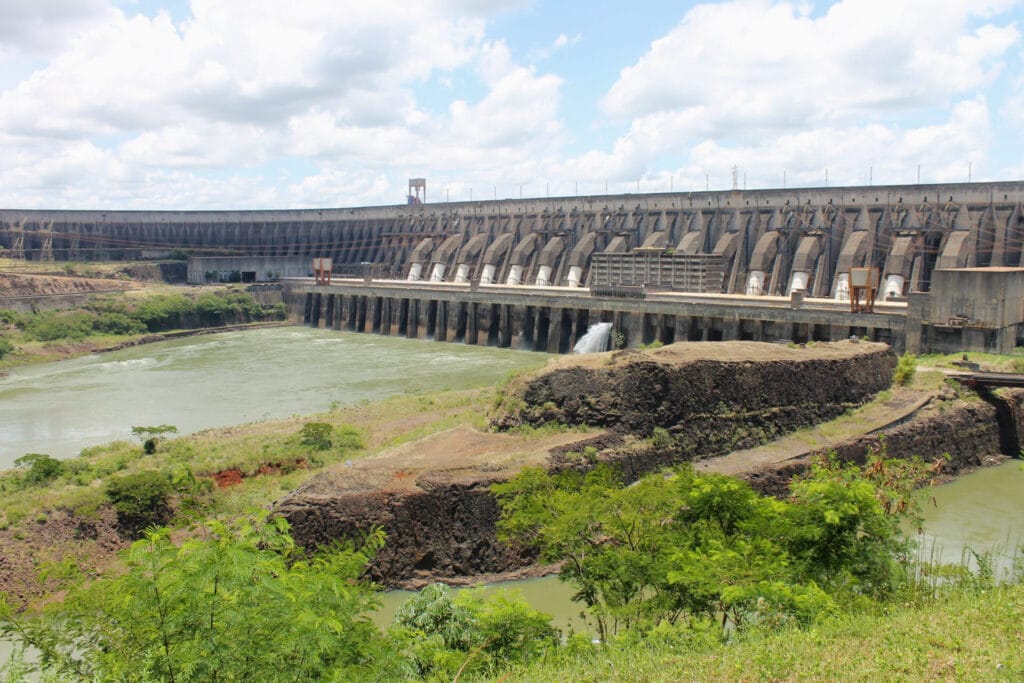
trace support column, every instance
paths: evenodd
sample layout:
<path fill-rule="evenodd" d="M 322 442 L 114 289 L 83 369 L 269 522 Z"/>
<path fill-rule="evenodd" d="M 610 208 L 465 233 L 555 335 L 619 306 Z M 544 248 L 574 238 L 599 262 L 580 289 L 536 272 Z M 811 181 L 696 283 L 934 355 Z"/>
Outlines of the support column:
<path fill-rule="evenodd" d="M 522 330 L 519 340 L 519 350 L 530 351 L 535 350 L 535 332 L 536 314 L 535 307 L 531 306 L 525 306 L 522 315 Z"/>
<path fill-rule="evenodd" d="M 437 303 L 436 313 L 435 340 L 442 342 L 447 341 L 448 313 L 448 302 L 440 299 Z"/>
<path fill-rule="evenodd" d="M 336 294 L 327 294 L 326 299 L 324 327 L 333 330 L 334 324 L 335 302 Z"/>
<path fill-rule="evenodd" d="M 511 305 L 502 305 L 500 308 L 500 337 L 499 346 L 502 348 L 511 348 L 512 335 L 513 313 Z"/>
<path fill-rule="evenodd" d="M 479 304 L 475 302 L 470 302 L 467 307 L 467 324 L 465 340 L 467 344 L 475 345 L 479 344 L 479 314 L 480 316 Z"/>

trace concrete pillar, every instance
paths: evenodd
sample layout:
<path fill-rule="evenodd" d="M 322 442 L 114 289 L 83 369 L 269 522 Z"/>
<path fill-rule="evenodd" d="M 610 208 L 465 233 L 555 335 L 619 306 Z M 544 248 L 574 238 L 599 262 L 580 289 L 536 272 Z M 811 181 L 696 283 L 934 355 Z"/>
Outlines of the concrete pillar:
<path fill-rule="evenodd" d="M 448 302 L 440 299 L 436 304 L 436 315 L 434 335 L 435 340 L 442 342 L 447 341 L 448 311 Z"/>
<path fill-rule="evenodd" d="M 428 300 L 426 303 L 426 308 L 424 321 L 425 335 L 428 338 L 434 338 L 436 333 L 437 316 L 438 302 L 435 300 Z"/>
<path fill-rule="evenodd" d="M 406 337 L 413 339 L 417 338 L 418 334 L 420 310 L 420 299 L 409 299 L 408 311 L 406 329 Z"/>
<path fill-rule="evenodd" d="M 502 305 L 500 308 L 500 335 L 499 346 L 502 348 L 510 348 L 512 340 L 513 332 L 512 326 L 513 322 L 513 311 L 511 305 Z"/>
<path fill-rule="evenodd" d="M 479 304 L 475 302 L 471 302 L 467 308 L 467 318 L 466 335 L 465 340 L 467 344 L 475 345 L 479 344 Z"/>
<path fill-rule="evenodd" d="M 371 328 L 373 333 L 380 334 L 383 324 L 383 297 L 377 296 L 373 296 L 371 302 Z"/>
<path fill-rule="evenodd" d="M 368 297 L 364 296 L 358 296 L 356 327 L 356 331 L 361 332 L 366 332 L 367 311 L 368 305 Z"/>
<path fill-rule="evenodd" d="M 393 317 L 394 299 L 390 297 L 381 299 L 381 323 L 379 332 L 383 335 L 390 335 L 393 322 Z"/>
<path fill-rule="evenodd" d="M 622 323 L 621 330 L 624 336 L 624 345 L 628 348 L 634 348 L 639 347 L 642 343 L 644 318 L 643 314 L 638 314 L 622 312 Z"/>
<path fill-rule="evenodd" d="M 850 330 L 849 326 L 841 325 L 829 325 L 829 335 L 830 341 L 840 341 L 848 339 L 850 336 Z"/>
<path fill-rule="evenodd" d="M 737 319 L 723 319 L 721 329 L 722 333 L 720 339 L 724 341 L 731 341 L 740 339 L 740 321 Z"/>
<path fill-rule="evenodd" d="M 407 298 L 403 298 L 398 302 L 397 319 L 397 334 L 400 336 L 407 336 L 409 319 L 410 300 Z"/>
<path fill-rule="evenodd" d="M 536 311 L 534 306 L 525 306 L 522 315 L 522 327 L 519 339 L 519 349 L 529 351 L 536 350 L 535 341 Z"/>
<path fill-rule="evenodd" d="M 335 294 L 328 293 L 326 297 L 325 316 L 324 326 L 329 329 L 333 329 L 334 325 L 335 301 Z"/>
<path fill-rule="evenodd" d="M 551 309 L 544 307 L 538 307 L 536 310 L 535 339 L 534 348 L 539 351 L 547 352 L 549 348 L 549 339 L 551 332 Z"/>
<path fill-rule="evenodd" d="M 342 330 L 342 320 L 343 312 L 342 305 L 344 296 L 340 294 L 335 297 L 334 310 L 333 330 Z"/>
<path fill-rule="evenodd" d="M 490 346 L 500 346 L 500 330 L 501 306 L 498 304 L 492 304 L 486 309 L 487 335 L 486 345 Z"/>

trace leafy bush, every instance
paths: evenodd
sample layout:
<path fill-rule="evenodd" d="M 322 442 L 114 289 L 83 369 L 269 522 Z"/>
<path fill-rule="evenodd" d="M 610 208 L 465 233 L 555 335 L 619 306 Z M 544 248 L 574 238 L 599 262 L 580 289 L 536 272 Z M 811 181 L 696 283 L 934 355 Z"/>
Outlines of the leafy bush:
<path fill-rule="evenodd" d="M 320 422 L 311 422 L 304 425 L 300 431 L 300 441 L 303 445 L 311 447 L 317 450 L 326 450 L 332 447 L 333 428 L 331 424 Z"/>
<path fill-rule="evenodd" d="M 914 490 L 926 471 L 921 463 L 876 459 L 864 470 L 827 460 L 791 486 L 792 496 L 784 501 L 759 496 L 744 482 L 720 475 L 697 473 L 685 466 L 671 475 L 653 474 L 625 488 L 619 472 L 603 464 L 586 473 L 568 471 L 552 475 L 529 467 L 510 481 L 493 487 L 502 508 L 498 538 L 539 550 L 541 562 L 564 562 L 560 577 L 577 587 L 576 599 L 586 604 L 603 641 L 621 629 L 649 630 L 662 621 L 672 624 L 688 619 L 718 619 L 724 629 L 759 623 L 813 622 L 848 600 L 887 597 L 904 581 L 909 545 L 899 521 L 915 517 Z"/>
<path fill-rule="evenodd" d="M 487 601 L 467 591 L 455 595 L 447 585 L 431 584 L 399 606 L 389 633 L 399 643 L 406 643 L 412 652 L 412 677 L 446 680 L 459 677 L 460 672 L 491 676 L 503 668 L 524 664 L 535 659 L 559 643 L 559 631 L 550 625 L 551 617 L 537 611 L 524 601 L 503 594 Z"/>
<path fill-rule="evenodd" d="M 14 345 L 8 338 L 4 336 L 0 336 L 0 359 L 3 359 L 7 354 L 11 353 L 15 349 Z"/>
<path fill-rule="evenodd" d="M 35 648 L 46 673 L 62 680 L 144 681 L 302 681 L 395 680 L 394 665 L 399 661 L 367 616 L 379 603 L 370 586 L 358 580 L 370 557 L 383 543 L 383 535 L 376 531 L 364 547 L 338 546 L 308 558 L 292 539 L 282 518 L 267 522 L 264 514 L 229 522 L 207 521 L 203 534 L 176 546 L 165 529 L 151 531 L 127 551 L 125 572 L 116 572 L 87 586 L 71 586 L 65 599 L 51 603 L 42 616 L 20 615 L 0 597 L 0 634 Z"/>
<path fill-rule="evenodd" d="M 37 314 L 29 319 L 25 332 L 28 337 L 40 341 L 55 341 L 64 339 L 79 340 L 85 339 L 93 333 L 95 316 L 90 312 L 82 310 L 72 310 L 70 311 L 49 311 Z"/>
<path fill-rule="evenodd" d="M 893 375 L 893 383 L 902 386 L 907 386 L 912 382 L 916 371 L 917 359 L 913 354 L 902 354 L 899 359 Z"/>
<path fill-rule="evenodd" d="M 169 500 L 173 489 L 171 483 L 165 475 L 157 471 L 146 471 L 140 473 L 127 475 L 109 480 L 105 492 L 117 512 L 118 522 L 122 529 L 130 534 L 134 534 L 146 528 L 166 524 L 172 516 Z"/>
<path fill-rule="evenodd" d="M 23 476 L 23 481 L 32 485 L 44 484 L 60 476 L 64 470 L 63 462 L 45 454 L 31 453 L 14 460 L 15 467 L 27 470 Z"/>

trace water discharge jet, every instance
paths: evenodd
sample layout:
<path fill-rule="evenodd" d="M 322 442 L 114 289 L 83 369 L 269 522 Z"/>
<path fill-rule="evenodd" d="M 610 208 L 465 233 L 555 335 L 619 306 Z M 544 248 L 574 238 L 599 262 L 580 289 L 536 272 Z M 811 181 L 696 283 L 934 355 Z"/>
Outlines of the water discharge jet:
<path fill-rule="evenodd" d="M 606 322 L 602 322 L 591 325 L 583 337 L 578 341 L 574 347 L 574 352 L 578 354 L 593 353 L 603 352 L 609 350 L 609 344 L 611 333 L 612 323 Z"/>

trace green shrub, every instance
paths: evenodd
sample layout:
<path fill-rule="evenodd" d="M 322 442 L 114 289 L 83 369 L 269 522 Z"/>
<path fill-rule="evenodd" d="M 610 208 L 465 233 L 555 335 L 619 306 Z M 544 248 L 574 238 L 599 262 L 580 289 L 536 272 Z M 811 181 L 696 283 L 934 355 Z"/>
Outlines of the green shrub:
<path fill-rule="evenodd" d="M 26 483 L 34 485 L 44 484 L 60 476 L 64 470 L 64 463 L 45 454 L 29 453 L 15 460 L 14 465 L 18 468 L 24 468 L 26 471 L 23 479 Z"/>
<path fill-rule="evenodd" d="M 320 451 L 330 449 L 333 444 L 333 428 L 331 424 L 320 422 L 312 422 L 304 425 L 300 431 L 300 441 L 303 445 L 308 446 Z"/>
<path fill-rule="evenodd" d="M 559 633 L 550 623 L 550 617 L 534 609 L 522 599 L 501 595 L 486 601 L 470 592 L 453 593 L 449 587 L 442 584 L 431 584 L 405 602 L 397 609 L 390 633 L 398 642 L 407 641 L 412 652 L 414 671 L 409 672 L 417 679 L 446 680 L 459 678 L 460 671 L 479 675 L 492 675 L 510 666 L 521 665 L 538 658 L 559 643 Z"/>
<path fill-rule="evenodd" d="M 4 336 L 0 336 L 0 359 L 4 358 L 8 354 L 12 352 L 15 348 L 12 342 Z"/>
<path fill-rule="evenodd" d="M 906 386 L 910 384 L 915 376 L 917 360 L 913 354 L 903 354 L 899 359 L 893 375 L 893 383 L 899 386 Z"/>
<path fill-rule="evenodd" d="M 105 493 L 117 512 L 118 522 L 122 529 L 130 533 L 135 534 L 149 527 L 166 524 L 172 516 L 169 500 L 172 490 L 172 484 L 165 475 L 157 471 L 147 471 L 111 479 L 107 484 Z"/>
<path fill-rule="evenodd" d="M 81 340 L 93 334 L 95 315 L 88 311 L 82 310 L 71 311 L 50 311 L 38 314 L 29 319 L 26 334 L 30 338 L 40 341 L 55 341 L 64 339 Z"/>

